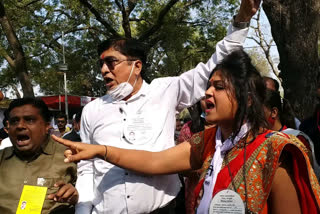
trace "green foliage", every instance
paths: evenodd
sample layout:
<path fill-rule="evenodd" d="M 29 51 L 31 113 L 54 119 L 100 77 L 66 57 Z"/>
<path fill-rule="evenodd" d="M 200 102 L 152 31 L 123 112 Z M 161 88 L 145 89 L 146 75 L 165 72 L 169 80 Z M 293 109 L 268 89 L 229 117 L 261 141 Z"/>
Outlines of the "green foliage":
<path fill-rule="evenodd" d="M 64 34 L 65 58 L 69 68 L 67 72 L 69 94 L 80 95 L 99 96 L 105 93 L 104 83 L 96 78 L 99 73 L 97 61 L 96 45 L 103 40 L 115 36 L 93 13 L 78 0 L 41 0 L 37 1 L 25 0 L 7 0 L 4 4 L 7 14 L 24 50 L 29 71 L 34 84 L 40 85 L 41 91 L 47 94 L 57 94 L 63 92 L 63 75 L 59 74 L 59 64 L 63 63 L 62 50 L 62 31 Z M 207 60 L 214 51 L 216 42 L 221 40 L 226 33 L 226 27 L 238 4 L 238 0 L 209 0 L 197 1 L 183 0 L 176 3 L 165 16 L 159 29 L 143 41 L 149 45 L 147 77 L 151 80 L 157 77 L 178 75 L 183 72 L 194 67 L 198 62 Z M 138 0 L 130 16 L 131 36 L 138 39 L 153 26 L 157 24 L 160 12 L 169 1 L 165 0 L 156 1 L 152 0 Z M 99 14 L 101 18 L 121 36 L 126 36 L 123 27 L 123 16 L 115 1 L 111 0 L 92 0 L 88 1 Z M 10 48 L 4 35 L 0 33 L 0 75 L 0 88 L 4 88 L 11 84 L 18 84 L 15 76 L 2 56 L 1 51 L 1 46 L 7 55 L 12 56 Z M 127 7 L 129 1 L 123 1 Z"/>
<path fill-rule="evenodd" d="M 246 52 L 248 53 L 251 59 L 254 66 L 255 66 L 262 76 L 270 76 L 270 75 L 272 72 L 269 64 L 266 59 L 264 54 L 260 52 L 256 49 L 250 49 L 250 50 Z"/>

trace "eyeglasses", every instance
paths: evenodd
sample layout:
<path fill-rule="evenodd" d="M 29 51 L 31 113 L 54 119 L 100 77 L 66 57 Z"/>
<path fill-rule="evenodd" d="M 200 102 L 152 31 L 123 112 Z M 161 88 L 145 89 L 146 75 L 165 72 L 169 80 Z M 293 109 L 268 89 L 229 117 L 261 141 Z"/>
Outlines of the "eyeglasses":
<path fill-rule="evenodd" d="M 99 64 L 101 69 L 105 63 L 109 69 L 112 70 L 116 67 L 115 66 L 125 61 L 136 61 L 133 59 L 127 59 L 121 60 L 113 58 L 108 57 L 101 59 L 99 59 Z"/>

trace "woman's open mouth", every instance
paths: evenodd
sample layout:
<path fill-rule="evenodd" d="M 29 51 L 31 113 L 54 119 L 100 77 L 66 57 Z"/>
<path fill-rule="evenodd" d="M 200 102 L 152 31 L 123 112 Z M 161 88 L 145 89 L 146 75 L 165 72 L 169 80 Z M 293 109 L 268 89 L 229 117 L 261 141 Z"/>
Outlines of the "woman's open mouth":
<path fill-rule="evenodd" d="M 210 100 L 206 100 L 206 112 L 208 112 L 215 108 L 215 104 L 213 104 Z"/>

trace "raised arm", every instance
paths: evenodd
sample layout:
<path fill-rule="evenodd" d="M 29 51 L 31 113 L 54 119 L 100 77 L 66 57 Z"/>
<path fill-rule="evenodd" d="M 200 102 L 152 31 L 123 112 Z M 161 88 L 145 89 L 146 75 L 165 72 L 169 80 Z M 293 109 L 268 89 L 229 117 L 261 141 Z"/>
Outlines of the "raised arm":
<path fill-rule="evenodd" d="M 241 2 L 240 9 L 236 17 L 235 18 L 235 22 L 249 22 L 254 15 L 255 15 L 259 8 L 261 1 L 262 0 L 242 0 Z"/>
<path fill-rule="evenodd" d="M 207 83 L 210 75 L 212 71 L 221 60 L 226 56 L 232 52 L 241 48 L 242 48 L 248 33 L 249 27 L 246 25 L 257 11 L 259 7 L 261 0 L 242 0 L 241 3 L 240 9 L 234 20 L 234 24 L 229 26 L 228 30 L 228 34 L 223 40 L 219 41 L 216 45 L 216 51 L 206 63 L 199 63 L 195 68 L 188 71 L 179 76 L 177 91 L 177 110 L 179 111 L 194 104 L 201 99 L 204 95 Z"/>
<path fill-rule="evenodd" d="M 117 166 L 140 173 L 149 175 L 172 174 L 193 169 L 197 169 L 201 167 L 201 163 L 194 158 L 191 158 L 191 145 L 187 142 L 182 143 L 172 148 L 159 152 L 154 152 L 135 150 L 122 149 L 110 146 L 99 145 L 95 145 L 69 141 L 55 136 L 51 136 L 54 140 L 70 148 L 64 152 L 66 157 L 65 162 L 73 162 L 90 159 L 96 157 L 107 161 Z"/>

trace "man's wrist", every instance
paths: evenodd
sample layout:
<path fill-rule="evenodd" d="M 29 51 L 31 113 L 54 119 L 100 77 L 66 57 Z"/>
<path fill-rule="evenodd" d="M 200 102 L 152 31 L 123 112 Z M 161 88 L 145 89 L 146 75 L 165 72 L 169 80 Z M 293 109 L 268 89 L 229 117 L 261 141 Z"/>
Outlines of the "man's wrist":
<path fill-rule="evenodd" d="M 253 15 L 249 14 L 239 11 L 234 17 L 234 20 L 237 22 L 250 22 L 250 21 L 252 17 L 252 16 Z"/>
<path fill-rule="evenodd" d="M 237 28 L 243 29 L 249 27 L 250 25 L 250 18 L 239 18 L 239 15 L 235 15 L 234 17 L 233 15 L 232 24 L 233 26 Z"/>

